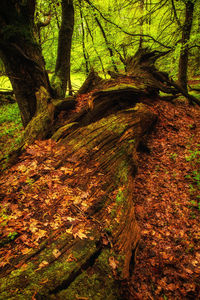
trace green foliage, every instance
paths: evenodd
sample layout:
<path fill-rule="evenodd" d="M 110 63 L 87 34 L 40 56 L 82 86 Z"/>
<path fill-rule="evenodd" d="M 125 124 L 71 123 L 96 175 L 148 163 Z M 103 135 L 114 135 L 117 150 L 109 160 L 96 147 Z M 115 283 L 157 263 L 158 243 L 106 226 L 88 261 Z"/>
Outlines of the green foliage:
<path fill-rule="evenodd" d="M 200 144 L 198 144 L 196 149 L 192 150 L 189 150 L 190 154 L 191 155 L 186 156 L 186 160 L 192 164 L 193 168 L 193 169 L 192 173 L 186 176 L 190 181 L 191 182 L 189 185 L 189 190 L 191 194 L 191 195 L 195 195 L 196 199 L 191 201 L 192 206 L 196 207 L 200 210 L 200 170 L 199 165 L 200 167 Z"/>
<path fill-rule="evenodd" d="M 5 155 L 13 148 L 15 148 L 16 144 L 20 143 L 23 130 L 20 114 L 19 109 L 17 103 L 13 103 L 15 104 L 8 104 L 0 106 L 0 146 L 1 150 L 0 155 Z"/>
<path fill-rule="evenodd" d="M 16 126 L 21 124 L 21 119 L 19 109 L 17 103 L 14 104 L 8 104 L 0 106 L 0 126 L 2 123 L 9 122 L 14 122 Z"/>
<path fill-rule="evenodd" d="M 178 155 L 177 153 L 171 153 L 170 155 L 170 159 L 174 160 L 175 161 L 177 160 L 175 159 L 179 156 Z"/>
<path fill-rule="evenodd" d="M 116 200 L 117 204 L 120 204 L 125 201 L 125 199 L 123 191 L 120 189 L 119 188 L 118 194 L 116 196 Z"/>
<path fill-rule="evenodd" d="M 18 234 L 17 232 L 11 232 L 8 234 L 8 238 L 11 240 L 14 240 Z"/>
<path fill-rule="evenodd" d="M 142 6 L 142 1 L 128 1 L 124 0 L 120 1 L 106 0 L 107 1 L 94 0 L 89 3 L 86 1 L 74 1 L 75 15 L 75 23 L 72 46 L 71 61 L 71 70 L 72 74 L 79 72 L 84 74 L 86 62 L 83 53 L 85 51 L 89 67 L 93 67 L 99 71 L 104 75 L 106 71 L 114 68 L 109 54 L 108 47 L 112 50 L 115 63 L 119 70 L 125 70 L 121 58 L 125 59 L 129 56 L 134 54 L 139 47 L 139 43 L 142 39 L 142 46 L 161 51 L 164 51 L 171 48 L 173 50 L 167 56 L 162 58 L 158 64 L 160 69 L 169 72 L 171 76 L 176 77 L 178 70 L 178 62 L 181 46 L 181 28 L 178 22 L 183 25 L 185 13 L 185 1 L 174 1 L 174 5 L 177 17 L 176 19 L 171 1 L 166 1 L 163 5 L 163 1 L 145 1 L 145 5 Z M 60 28 L 62 15 L 61 6 L 61 1 L 47 1 L 37 0 L 35 16 L 35 23 L 39 24 L 46 21 L 51 12 L 51 20 L 48 26 L 44 26 L 40 27 L 40 33 L 38 36 L 38 42 L 40 43 L 46 63 L 46 67 L 50 72 L 54 72 L 57 54 L 58 34 Z M 199 50 L 196 46 L 200 34 L 199 29 L 200 8 L 197 3 L 195 7 L 193 21 L 193 26 L 189 43 L 191 57 L 189 66 L 191 72 L 197 74 L 199 71 Z M 96 21 L 97 17 L 104 29 L 108 46 Z M 19 30 L 19 28 L 15 28 L 6 33 L 7 37 L 15 30 Z M 83 39 L 85 45 L 83 48 Z"/>
<path fill-rule="evenodd" d="M 200 148 L 196 148 L 193 152 L 193 150 L 189 150 L 190 154 L 189 156 L 186 156 L 186 161 L 191 161 L 194 165 L 194 163 L 197 164 L 195 163 L 200 163 Z M 197 147 L 200 147 L 200 144 L 198 144 Z"/>
<path fill-rule="evenodd" d="M 10 82 L 7 76 L 0 76 L 0 91 L 1 89 L 5 90 L 3 89 L 8 90 L 12 90 L 12 87 Z M 3 66 L 1 61 L 0 69 L 3 70 Z"/>

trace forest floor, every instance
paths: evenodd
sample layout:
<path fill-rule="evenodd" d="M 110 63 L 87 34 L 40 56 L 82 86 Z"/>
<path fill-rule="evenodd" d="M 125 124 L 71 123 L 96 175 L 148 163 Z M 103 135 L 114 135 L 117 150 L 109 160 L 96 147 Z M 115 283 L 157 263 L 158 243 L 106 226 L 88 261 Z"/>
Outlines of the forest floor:
<path fill-rule="evenodd" d="M 138 173 L 135 179 L 135 191 L 133 197 L 136 206 L 135 208 L 137 220 L 141 229 L 141 240 L 137 256 L 137 261 L 135 270 L 129 286 L 131 295 L 130 300 L 137 299 L 145 300 L 146 299 L 200 299 L 200 207 L 198 200 L 200 203 L 200 110 L 177 101 L 173 104 L 161 101 L 159 101 L 152 106 L 158 114 L 159 118 L 157 125 L 149 139 L 150 154 L 143 153 L 139 156 Z"/>
<path fill-rule="evenodd" d="M 150 104 L 150 108 L 158 114 L 158 122 L 148 140 L 149 153 L 139 153 L 138 172 L 135 178 L 135 190 L 133 197 L 137 221 L 141 229 L 141 240 L 137 255 L 137 260 L 134 274 L 128 286 L 129 300 L 162 299 L 200 299 L 200 230 L 199 226 L 200 214 L 200 108 L 188 106 L 184 98 L 180 98 L 171 103 L 158 100 Z M 56 167 L 58 159 L 62 159 L 64 149 L 58 148 L 54 143 L 48 140 L 30 146 L 17 165 L 6 172 L 0 181 L 1 189 L 0 196 L 1 204 L 0 221 L 1 225 L 0 230 L 1 243 L 0 258 L 0 268 L 4 269 L 5 273 L 12 269 L 12 265 L 16 255 L 29 255 L 33 249 L 38 247 L 39 243 L 49 235 L 51 230 L 57 230 L 64 224 L 73 222 L 72 216 L 67 215 L 64 200 L 68 182 L 59 183 L 59 177 L 73 173 L 75 169 L 68 166 L 60 170 Z M 84 106 L 87 99 L 81 95 L 77 111 Z M 72 232 L 75 236 L 84 237 L 84 231 Z M 2 132 L 4 139 L 6 133 Z"/>

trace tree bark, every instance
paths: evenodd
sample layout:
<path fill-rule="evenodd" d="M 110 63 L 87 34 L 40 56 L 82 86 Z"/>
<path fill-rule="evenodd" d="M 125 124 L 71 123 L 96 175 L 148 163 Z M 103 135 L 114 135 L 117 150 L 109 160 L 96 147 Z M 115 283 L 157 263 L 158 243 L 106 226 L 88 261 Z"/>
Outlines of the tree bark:
<path fill-rule="evenodd" d="M 55 70 L 55 74 L 52 79 L 52 85 L 55 90 L 56 97 L 65 97 L 66 90 L 69 88 L 69 94 L 73 93 L 71 90 L 70 69 L 71 47 L 72 42 L 72 38 L 74 26 L 74 13 L 73 0 L 62 0 L 62 21 L 61 26 L 59 31 L 59 35 L 57 55 L 56 65 Z"/>
<path fill-rule="evenodd" d="M 178 82 L 182 89 L 186 90 L 187 92 L 187 77 L 188 65 L 189 45 L 190 36 L 192 25 L 193 20 L 194 2 L 190 1 L 186 1 L 185 6 L 185 19 L 182 31 L 181 50 L 179 60 L 178 80 Z"/>
<path fill-rule="evenodd" d="M 10 1 L 2 0 L 0 10 L 0 56 L 4 64 L 6 72 L 12 84 L 14 93 L 20 110 L 23 124 L 25 128 L 31 119 L 32 119 L 36 112 L 36 99 L 35 94 L 38 89 L 42 86 L 46 88 L 50 93 L 50 88 L 47 74 L 45 70 L 44 60 L 41 51 L 41 49 L 34 36 L 34 21 L 35 1 L 32 0 L 26 1 L 26 4 L 21 4 L 16 1 Z"/>

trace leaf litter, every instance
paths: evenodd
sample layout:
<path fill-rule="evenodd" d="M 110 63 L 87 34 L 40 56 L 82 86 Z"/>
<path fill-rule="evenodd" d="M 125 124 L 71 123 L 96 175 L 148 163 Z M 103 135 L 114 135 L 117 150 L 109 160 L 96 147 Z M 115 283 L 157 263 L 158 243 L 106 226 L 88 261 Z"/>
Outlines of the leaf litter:
<path fill-rule="evenodd" d="M 56 240 L 56 234 L 67 233 L 74 239 L 91 239 L 90 232 L 91 225 L 86 213 L 88 209 L 98 196 L 107 193 L 100 188 L 102 184 L 101 179 L 103 175 L 99 176 L 98 178 L 94 175 L 98 166 L 86 163 L 83 159 L 81 161 L 66 157 L 67 153 L 66 148 L 50 140 L 44 141 L 37 141 L 32 145 L 27 148 L 25 153 L 20 158 L 20 162 L 2 174 L 0 181 L 0 195 L 1 199 L 0 208 L 0 236 L 2 241 L 11 237 L 8 243 L 3 243 L 0 249 L 0 265 L 2 274 L 9 272 L 18 266 L 18 261 L 23 261 L 22 256 L 27 256 L 38 249 L 42 242 L 53 236 Z M 57 259 L 61 254 L 59 249 L 55 248 L 52 254 Z M 39 266 L 39 269 L 45 266 L 45 263 Z M 93 191 L 95 185 L 96 192 Z"/>
<path fill-rule="evenodd" d="M 148 145 L 150 149 L 150 154 L 144 153 L 139 154 L 138 173 L 135 178 L 135 184 L 133 197 L 135 204 L 135 212 L 137 220 L 141 229 L 141 239 L 137 255 L 137 261 L 134 273 L 129 283 L 129 300 L 138 299 L 144 300 L 145 299 L 200 299 L 200 211 L 196 206 L 192 206 L 192 201 L 196 201 L 199 197 L 199 189 L 191 191 L 190 186 L 190 176 L 196 169 L 200 170 L 200 164 L 198 160 L 193 164 L 187 160 L 187 157 L 200 150 L 200 111 L 198 107 L 190 107 L 186 104 L 176 101 L 175 104 L 159 101 L 153 105 L 153 109 L 158 113 L 159 119 L 157 124 L 148 141 Z"/>

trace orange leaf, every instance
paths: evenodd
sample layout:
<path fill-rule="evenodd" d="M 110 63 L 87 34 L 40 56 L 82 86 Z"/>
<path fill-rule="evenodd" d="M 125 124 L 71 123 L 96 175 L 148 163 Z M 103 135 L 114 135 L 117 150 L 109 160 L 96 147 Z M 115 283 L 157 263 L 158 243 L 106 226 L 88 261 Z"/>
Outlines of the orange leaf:
<path fill-rule="evenodd" d="M 109 264 L 114 271 L 117 267 L 117 263 L 119 263 L 113 258 L 115 257 L 109 257 Z"/>

